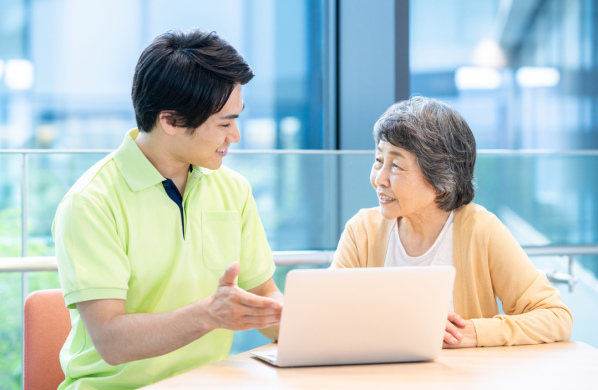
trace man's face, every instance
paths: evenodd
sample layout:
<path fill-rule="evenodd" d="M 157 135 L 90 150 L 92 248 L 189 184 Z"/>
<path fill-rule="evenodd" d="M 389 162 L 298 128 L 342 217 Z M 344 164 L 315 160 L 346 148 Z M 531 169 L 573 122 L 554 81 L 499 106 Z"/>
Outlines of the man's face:
<path fill-rule="evenodd" d="M 242 90 L 242 86 L 238 84 L 232 92 L 228 100 L 221 111 L 211 116 L 191 134 L 187 134 L 187 129 L 181 128 L 181 137 L 178 137 L 178 144 L 175 151 L 180 161 L 184 161 L 194 165 L 214 170 L 218 169 L 222 164 L 223 157 L 227 155 L 228 147 L 233 143 L 239 142 L 240 138 L 240 134 L 236 122 L 237 119 L 243 109 Z"/>

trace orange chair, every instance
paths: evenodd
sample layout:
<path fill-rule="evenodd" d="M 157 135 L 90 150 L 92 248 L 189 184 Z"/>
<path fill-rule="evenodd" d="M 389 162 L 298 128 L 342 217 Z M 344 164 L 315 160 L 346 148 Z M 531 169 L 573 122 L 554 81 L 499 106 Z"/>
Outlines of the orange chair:
<path fill-rule="evenodd" d="M 71 329 L 70 316 L 60 289 L 42 290 L 33 292 L 27 296 L 24 306 L 24 321 L 23 325 L 24 333 L 24 367 L 23 371 L 24 385 L 24 390 L 56 390 L 58 386 L 65 378 L 59 360 L 59 353 Z"/>

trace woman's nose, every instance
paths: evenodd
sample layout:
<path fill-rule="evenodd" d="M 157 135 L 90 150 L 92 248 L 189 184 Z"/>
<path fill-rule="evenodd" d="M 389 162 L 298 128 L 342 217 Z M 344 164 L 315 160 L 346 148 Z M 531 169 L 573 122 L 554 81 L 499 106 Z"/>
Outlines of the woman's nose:
<path fill-rule="evenodd" d="M 377 187 L 387 187 L 388 185 L 388 175 L 385 169 L 383 168 L 379 170 L 378 171 L 375 178 L 375 183 Z"/>

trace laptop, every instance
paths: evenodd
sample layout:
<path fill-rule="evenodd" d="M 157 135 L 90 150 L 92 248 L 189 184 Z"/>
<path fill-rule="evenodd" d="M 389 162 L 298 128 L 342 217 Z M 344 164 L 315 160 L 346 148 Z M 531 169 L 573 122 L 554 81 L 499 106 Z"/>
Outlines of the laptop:
<path fill-rule="evenodd" d="M 311 269 L 293 270 L 287 273 L 284 304 L 277 347 L 252 353 L 256 357 L 279 367 L 405 362 L 433 360 L 439 356 L 442 346 L 456 269 L 449 266 L 423 266 L 419 267 L 363 268 L 355 269 Z"/>

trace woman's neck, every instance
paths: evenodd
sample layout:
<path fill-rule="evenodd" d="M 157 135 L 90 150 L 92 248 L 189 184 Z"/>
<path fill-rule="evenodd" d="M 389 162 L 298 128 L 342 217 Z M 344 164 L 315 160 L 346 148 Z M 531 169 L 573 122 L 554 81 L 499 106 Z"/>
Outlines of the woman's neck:
<path fill-rule="evenodd" d="M 423 213 L 418 213 L 398 218 L 397 221 L 400 240 L 407 254 L 412 257 L 417 257 L 426 253 L 434 244 L 441 232 L 451 212 L 444 211 L 436 207 L 435 210 L 431 210 Z"/>

